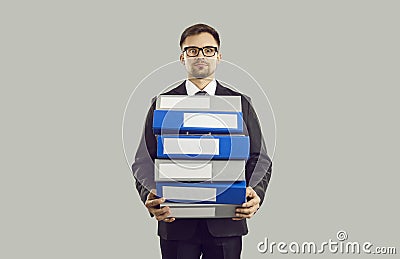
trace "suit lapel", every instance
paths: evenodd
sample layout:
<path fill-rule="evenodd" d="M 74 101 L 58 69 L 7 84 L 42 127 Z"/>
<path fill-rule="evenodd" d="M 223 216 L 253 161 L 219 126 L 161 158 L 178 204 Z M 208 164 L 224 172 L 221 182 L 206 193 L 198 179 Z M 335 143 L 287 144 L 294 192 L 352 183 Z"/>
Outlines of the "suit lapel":
<path fill-rule="evenodd" d="M 216 80 L 217 84 L 215 95 L 229 95 L 229 91 L 227 91 L 227 88 L 223 86 L 217 81 Z"/>
<path fill-rule="evenodd" d="M 187 95 L 187 93 L 185 83 L 187 81 L 183 81 L 180 85 L 173 89 L 169 92 L 168 93 L 168 94 L 175 95 Z"/>

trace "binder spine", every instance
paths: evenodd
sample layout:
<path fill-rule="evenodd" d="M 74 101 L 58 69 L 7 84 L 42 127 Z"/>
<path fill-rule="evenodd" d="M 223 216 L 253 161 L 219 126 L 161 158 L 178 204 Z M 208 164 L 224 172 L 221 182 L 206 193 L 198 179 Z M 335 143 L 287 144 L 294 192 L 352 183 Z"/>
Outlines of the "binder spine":
<path fill-rule="evenodd" d="M 156 182 L 156 188 L 158 196 L 166 198 L 168 202 L 196 203 L 207 204 L 237 204 L 239 205 L 245 202 L 246 198 L 246 185 L 245 181 L 240 181 L 233 183 L 189 183 L 177 182 L 173 183 L 169 182 Z"/>
<path fill-rule="evenodd" d="M 248 160 L 250 145 L 248 136 L 222 135 L 213 135 L 215 136 L 207 135 L 200 136 L 190 135 L 181 135 L 177 136 L 171 135 L 159 135 L 157 138 L 157 157 L 164 159 L 240 159 Z"/>
<path fill-rule="evenodd" d="M 245 160 L 176 160 L 172 161 L 167 159 L 155 159 L 155 181 L 166 181 L 170 182 L 181 181 L 224 181 L 226 182 L 245 181 Z"/>
<path fill-rule="evenodd" d="M 197 204 L 175 203 L 164 203 L 159 206 L 163 207 L 168 206 L 170 209 L 171 215 L 168 217 L 183 218 L 229 218 L 236 217 L 236 213 L 235 209 L 240 206 L 233 204 Z"/>
<path fill-rule="evenodd" d="M 241 96 L 196 96 L 168 95 L 161 95 L 157 97 L 156 106 L 156 110 L 185 110 L 208 111 L 231 111 L 238 112 L 242 111 L 241 102 Z"/>
<path fill-rule="evenodd" d="M 153 118 L 153 130 L 154 134 L 175 134 L 182 133 L 205 134 L 209 133 L 216 134 L 236 134 L 243 133 L 243 118 L 241 112 L 216 112 L 212 111 L 208 112 L 190 111 L 159 110 L 155 110 Z"/>

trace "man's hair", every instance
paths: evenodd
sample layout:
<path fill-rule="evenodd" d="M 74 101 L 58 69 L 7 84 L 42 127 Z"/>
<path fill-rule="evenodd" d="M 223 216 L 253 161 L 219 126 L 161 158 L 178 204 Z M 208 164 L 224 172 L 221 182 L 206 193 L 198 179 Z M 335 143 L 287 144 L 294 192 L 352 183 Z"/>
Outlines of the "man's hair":
<path fill-rule="evenodd" d="M 195 24 L 185 29 L 182 34 L 180 40 L 180 47 L 182 47 L 182 45 L 186 38 L 190 36 L 197 35 L 201 33 L 208 33 L 212 35 L 216 41 L 218 45 L 219 48 L 220 44 L 220 40 L 218 32 L 215 29 L 208 25 L 199 23 L 200 24 Z"/>

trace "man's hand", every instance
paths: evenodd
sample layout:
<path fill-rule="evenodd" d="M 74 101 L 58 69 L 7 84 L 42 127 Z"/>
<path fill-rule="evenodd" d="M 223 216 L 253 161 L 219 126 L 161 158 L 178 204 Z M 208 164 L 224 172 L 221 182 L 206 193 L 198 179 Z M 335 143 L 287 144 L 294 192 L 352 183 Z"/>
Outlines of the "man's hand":
<path fill-rule="evenodd" d="M 251 188 L 253 187 L 247 187 L 246 190 L 246 194 L 247 202 L 242 204 L 242 207 L 238 208 L 236 208 L 236 215 L 237 217 L 231 219 L 236 220 L 241 220 L 245 218 L 250 218 L 253 216 L 260 206 L 260 199 L 256 192 Z"/>
<path fill-rule="evenodd" d="M 153 189 L 152 189 L 148 195 L 146 200 L 145 205 L 149 212 L 154 215 L 157 220 L 160 221 L 168 222 L 168 223 L 172 222 L 176 219 L 174 218 L 166 218 L 170 215 L 170 211 L 168 206 L 162 208 L 161 209 L 159 205 L 165 202 L 165 198 L 157 198 L 155 191 L 157 190 Z"/>

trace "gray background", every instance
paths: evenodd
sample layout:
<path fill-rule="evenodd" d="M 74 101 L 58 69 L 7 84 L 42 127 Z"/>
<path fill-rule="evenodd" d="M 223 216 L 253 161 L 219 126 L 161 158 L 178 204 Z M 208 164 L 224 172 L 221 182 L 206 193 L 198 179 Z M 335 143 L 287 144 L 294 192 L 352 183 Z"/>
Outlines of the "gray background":
<path fill-rule="evenodd" d="M 0 197 L 1 201 L 0 258 L 160 258 L 155 223 L 140 203 L 122 147 L 122 118 L 128 98 L 135 86 L 151 71 L 179 57 L 178 39 L 183 29 L 196 22 L 205 22 L 214 26 L 221 33 L 223 58 L 238 64 L 254 76 L 267 93 L 275 113 L 277 125 L 277 147 L 274 159 L 274 171 L 264 206 L 249 223 L 250 233 L 244 239 L 243 258 L 265 258 L 272 255 L 257 253 L 256 245 L 266 237 L 273 241 L 297 242 L 310 241 L 321 242 L 334 239 L 338 230 L 345 229 L 351 241 L 369 241 L 382 246 L 395 246 L 400 249 L 398 235 L 395 231 L 399 229 L 398 191 L 399 173 L 398 165 L 399 125 L 398 121 L 399 71 L 399 1 L 268 1 L 236 4 L 229 1 L 207 1 L 191 3 L 186 1 L 137 3 L 130 1 L 4 1 L 0 4 L 1 48 L 0 62 L 1 66 L 1 130 Z M 137 135 L 143 123 L 138 121 Z M 292 255 L 305 258 L 309 255 Z"/>

